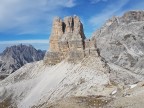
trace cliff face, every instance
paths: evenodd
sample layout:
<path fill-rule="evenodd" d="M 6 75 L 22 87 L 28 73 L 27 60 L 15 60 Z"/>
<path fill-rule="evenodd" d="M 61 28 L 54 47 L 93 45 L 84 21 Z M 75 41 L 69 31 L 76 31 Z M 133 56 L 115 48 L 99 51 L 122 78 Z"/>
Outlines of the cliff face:
<path fill-rule="evenodd" d="M 96 31 L 93 35 L 97 41 L 96 43 L 98 48 L 100 52 L 100 56 L 102 56 L 109 64 L 111 63 L 115 65 L 119 66 L 124 69 L 125 69 L 133 74 L 137 74 L 134 76 L 141 75 L 143 76 L 144 68 L 144 11 L 128 11 L 130 12 L 126 12 L 123 16 L 119 17 L 114 17 L 107 21 L 102 28 Z M 118 75 L 117 74 L 116 80 L 122 81 L 122 80 L 127 83 L 131 82 L 130 80 L 126 80 L 126 79 L 130 79 L 134 81 L 141 79 L 142 78 L 130 78 L 129 75 L 123 75 L 119 73 L 117 73 Z M 112 76 L 114 75 L 112 72 Z"/>
<path fill-rule="evenodd" d="M 72 16 L 74 17 L 69 16 L 71 17 L 65 17 L 63 21 L 59 18 L 58 17 L 54 19 L 53 23 L 52 32 L 50 38 L 50 49 L 47 53 L 45 57 L 45 63 L 50 64 L 50 65 L 58 63 L 62 61 L 62 60 L 67 58 L 68 61 L 72 62 L 76 62 L 80 60 L 86 56 L 89 56 L 90 54 L 95 55 L 97 55 L 95 41 L 95 39 L 86 39 L 85 34 L 84 36 L 83 26 L 78 16 Z"/>
<path fill-rule="evenodd" d="M 53 22 L 52 32 L 50 38 L 50 50 L 54 52 L 58 52 L 59 51 L 58 40 L 59 42 L 59 37 L 63 35 L 63 23 L 61 19 L 59 18 L 55 18 Z"/>

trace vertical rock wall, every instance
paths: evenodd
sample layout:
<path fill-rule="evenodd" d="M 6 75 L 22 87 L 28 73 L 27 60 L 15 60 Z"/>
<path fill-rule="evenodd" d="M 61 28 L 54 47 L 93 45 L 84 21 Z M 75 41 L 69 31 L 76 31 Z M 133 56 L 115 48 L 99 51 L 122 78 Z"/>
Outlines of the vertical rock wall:
<path fill-rule="evenodd" d="M 63 35 L 63 24 L 62 20 L 58 17 L 54 19 L 52 28 L 52 32 L 50 38 L 50 51 L 54 52 L 58 52 L 59 51 L 59 47 L 58 42 L 59 38 Z"/>
<path fill-rule="evenodd" d="M 68 17 L 65 17 L 63 21 L 59 18 L 58 17 L 54 19 L 53 23 L 52 32 L 50 38 L 50 48 L 46 55 L 44 60 L 46 64 L 48 64 L 52 65 L 56 64 L 60 62 L 64 59 L 66 59 L 71 62 L 76 62 L 90 55 L 97 55 L 95 41 L 94 39 L 86 39 L 83 29 L 83 25 L 80 20 L 78 16 L 73 16 Z"/>

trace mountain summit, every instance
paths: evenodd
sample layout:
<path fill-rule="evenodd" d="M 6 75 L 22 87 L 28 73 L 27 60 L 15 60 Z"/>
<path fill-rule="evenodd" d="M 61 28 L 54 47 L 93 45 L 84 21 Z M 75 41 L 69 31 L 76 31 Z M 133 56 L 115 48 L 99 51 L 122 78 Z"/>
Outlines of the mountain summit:
<path fill-rule="evenodd" d="M 0 56 L 0 74 L 10 74 L 12 73 L 24 65 L 24 64 L 36 61 L 42 60 L 45 54 L 45 52 L 40 50 L 37 50 L 31 45 L 28 46 L 20 44 L 21 45 L 16 45 L 9 47 L 6 48 Z"/>
<path fill-rule="evenodd" d="M 65 17 L 63 22 L 59 17 L 58 17 L 54 19 L 53 23 L 52 32 L 50 38 L 50 48 L 45 57 L 45 63 L 50 64 L 56 64 L 67 58 L 68 61 L 72 62 L 76 62 L 81 60 L 85 57 L 87 57 L 90 55 L 92 56 L 97 55 L 96 48 L 96 44 L 95 39 L 86 39 L 83 29 L 83 25 L 80 20 L 78 16 L 71 16 L 69 17 Z"/>

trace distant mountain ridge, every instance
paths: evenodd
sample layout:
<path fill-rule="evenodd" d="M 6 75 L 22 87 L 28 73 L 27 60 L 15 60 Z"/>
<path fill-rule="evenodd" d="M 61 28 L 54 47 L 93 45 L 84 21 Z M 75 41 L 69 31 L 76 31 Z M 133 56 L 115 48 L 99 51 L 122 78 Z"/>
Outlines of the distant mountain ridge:
<path fill-rule="evenodd" d="M 36 50 L 32 45 L 28 45 L 30 46 L 19 44 L 21 45 L 16 45 L 9 47 L 6 48 L 0 55 L 0 74 L 10 74 L 12 73 L 24 65 L 24 64 L 36 61 L 42 60 L 45 54 L 45 51 L 40 50 Z"/>

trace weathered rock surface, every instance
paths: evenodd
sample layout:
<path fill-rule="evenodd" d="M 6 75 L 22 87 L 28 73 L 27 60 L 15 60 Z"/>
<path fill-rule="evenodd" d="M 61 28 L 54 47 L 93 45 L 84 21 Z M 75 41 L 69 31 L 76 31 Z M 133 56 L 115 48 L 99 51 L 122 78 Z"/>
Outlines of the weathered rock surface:
<path fill-rule="evenodd" d="M 123 15 L 121 19 L 124 23 L 128 23 L 140 21 L 144 21 L 144 11 L 130 11 L 128 12 L 127 12 Z"/>
<path fill-rule="evenodd" d="M 59 37 L 63 35 L 63 31 L 64 27 L 63 29 L 64 25 L 62 24 L 64 24 L 60 18 L 58 17 L 56 17 L 53 22 L 52 31 L 50 38 L 50 51 L 57 52 L 59 51 L 59 44 L 58 46 Z"/>
<path fill-rule="evenodd" d="M 126 13 L 121 17 L 114 17 L 107 21 L 105 25 L 100 29 L 96 31 L 93 35 L 97 41 L 96 43 L 101 55 L 109 64 L 113 63 L 112 67 L 115 67 L 115 80 L 120 80 L 117 82 L 133 83 L 143 79 L 144 75 L 144 11 L 130 11 Z M 126 71 L 132 74 L 130 75 L 131 74 L 124 75 L 126 72 Z M 133 78 L 137 76 L 140 75 L 139 77 L 135 78 Z M 116 70 L 116 66 L 120 67 L 118 68 Z M 112 76 L 114 76 L 114 73 L 112 73 Z"/>
<path fill-rule="evenodd" d="M 96 47 L 95 43 L 95 39 L 90 39 L 86 40 L 86 38 L 84 34 L 83 27 L 83 26 L 78 16 L 72 16 L 74 17 L 69 16 L 71 17 L 65 17 L 63 22 L 60 18 L 55 18 L 53 23 L 52 32 L 50 38 L 50 49 L 47 53 L 45 57 L 45 63 L 50 64 L 54 64 L 58 63 L 67 58 L 69 62 L 76 62 L 80 60 L 86 56 L 93 55 L 97 55 Z"/>
<path fill-rule="evenodd" d="M 0 56 L 0 75 L 1 77 L 4 76 L 8 75 L 12 73 L 24 65 L 24 64 L 36 61 L 42 60 L 45 54 L 45 51 L 37 50 L 32 46 L 31 45 L 29 46 L 24 45 L 20 44 L 22 45 L 16 45 L 18 46 L 14 45 L 16 46 L 7 47 Z"/>

